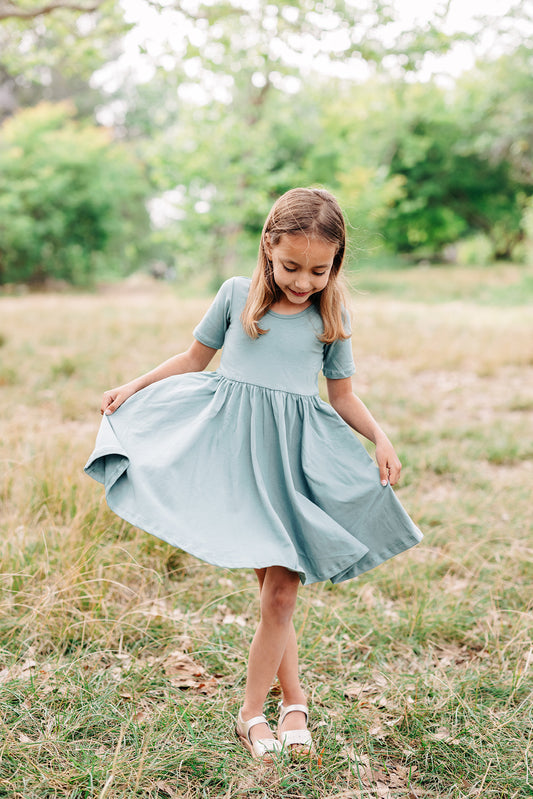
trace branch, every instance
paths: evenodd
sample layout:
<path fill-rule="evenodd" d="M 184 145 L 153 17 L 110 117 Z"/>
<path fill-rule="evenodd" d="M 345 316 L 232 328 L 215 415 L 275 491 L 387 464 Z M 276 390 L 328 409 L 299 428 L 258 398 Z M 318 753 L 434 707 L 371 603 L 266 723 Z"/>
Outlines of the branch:
<path fill-rule="evenodd" d="M 14 3 L 7 1 L 0 0 L 0 21 L 9 18 L 18 18 L 29 19 L 48 14 L 57 9 L 67 9 L 85 13 L 93 12 L 99 8 L 103 0 L 98 0 L 95 4 L 90 6 L 82 5 L 70 0 L 52 0 L 46 5 L 34 8 L 22 8 Z"/>

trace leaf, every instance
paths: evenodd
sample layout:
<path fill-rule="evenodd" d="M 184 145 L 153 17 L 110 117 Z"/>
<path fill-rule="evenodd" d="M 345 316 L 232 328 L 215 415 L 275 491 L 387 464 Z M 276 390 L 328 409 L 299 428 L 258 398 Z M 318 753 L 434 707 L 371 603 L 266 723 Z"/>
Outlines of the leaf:
<path fill-rule="evenodd" d="M 196 687 L 199 692 L 208 695 L 213 695 L 216 691 L 218 687 L 218 683 L 217 679 L 212 675 L 207 681 L 198 683 Z"/>
<path fill-rule="evenodd" d="M 203 667 L 195 662 L 190 656 L 183 652 L 176 650 L 167 655 L 164 667 L 165 674 L 170 677 L 179 676 L 200 676 L 206 671 Z"/>
<path fill-rule="evenodd" d="M 443 727 L 439 727 L 436 732 L 428 734 L 428 737 L 435 741 L 443 741 L 443 742 L 456 745 L 462 743 L 459 739 L 453 736 L 448 728 Z"/>
<path fill-rule="evenodd" d="M 169 797 L 172 799 L 180 799 L 181 794 L 178 794 L 174 787 L 169 784 L 169 783 L 162 780 L 155 781 L 155 786 L 158 791 L 164 795 Z"/>
<path fill-rule="evenodd" d="M 378 740 L 382 740 L 386 738 L 391 732 L 384 730 L 380 722 L 379 722 L 372 726 L 369 730 L 369 735 L 377 739 Z"/>
<path fill-rule="evenodd" d="M 165 673 L 173 686 L 183 689 L 192 688 L 208 695 L 213 694 L 217 687 L 218 683 L 215 677 L 207 673 L 204 667 L 197 663 L 187 654 L 176 649 L 168 655 L 165 661 L 164 668 Z"/>

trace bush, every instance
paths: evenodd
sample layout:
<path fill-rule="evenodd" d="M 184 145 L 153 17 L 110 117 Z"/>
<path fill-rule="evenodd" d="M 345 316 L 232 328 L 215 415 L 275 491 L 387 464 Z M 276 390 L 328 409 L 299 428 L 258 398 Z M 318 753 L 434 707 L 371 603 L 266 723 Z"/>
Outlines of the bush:
<path fill-rule="evenodd" d="M 105 274 L 127 274 L 139 265 L 149 224 L 145 203 L 147 187 L 140 165 L 124 146 L 114 143 L 108 130 L 74 120 L 74 108 L 68 103 L 54 104 L 42 103 L 35 107 L 23 110 L 6 121 L 0 130 L 0 283 L 39 282 L 49 278 L 64 280 L 77 285 L 86 284 Z"/>
<path fill-rule="evenodd" d="M 457 263 L 462 265 L 485 266 L 491 263 L 495 260 L 494 248 L 492 243 L 486 235 L 480 234 L 461 240 L 457 243 L 456 247 L 457 251 L 457 255 L 456 259 Z"/>

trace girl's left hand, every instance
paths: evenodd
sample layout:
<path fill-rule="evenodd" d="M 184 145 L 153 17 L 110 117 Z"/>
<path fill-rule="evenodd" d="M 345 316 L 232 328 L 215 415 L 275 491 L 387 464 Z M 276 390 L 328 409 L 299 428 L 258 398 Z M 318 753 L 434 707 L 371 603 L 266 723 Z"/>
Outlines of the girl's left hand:
<path fill-rule="evenodd" d="M 380 474 L 380 478 L 381 484 L 385 486 L 388 483 L 394 485 L 399 481 L 402 465 L 392 445 L 388 439 L 384 438 L 379 440 L 376 444 L 375 454 Z"/>

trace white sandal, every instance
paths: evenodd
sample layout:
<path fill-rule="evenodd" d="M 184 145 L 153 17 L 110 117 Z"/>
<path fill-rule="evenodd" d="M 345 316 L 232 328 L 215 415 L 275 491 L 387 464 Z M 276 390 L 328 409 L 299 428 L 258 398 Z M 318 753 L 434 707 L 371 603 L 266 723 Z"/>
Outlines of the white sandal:
<path fill-rule="evenodd" d="M 307 728 L 294 730 L 281 731 L 282 725 L 287 715 L 292 712 L 301 712 L 305 714 L 307 724 L 309 713 L 307 705 L 295 704 L 284 707 L 281 701 L 278 706 L 280 711 L 280 717 L 278 723 L 278 739 L 284 749 L 290 749 L 292 755 L 305 757 L 311 754 L 313 746 L 312 736 Z M 299 747 L 304 747 L 306 751 L 302 751 Z M 298 749 L 294 749 L 291 747 L 298 747 Z"/>
<path fill-rule="evenodd" d="M 268 724 L 264 715 L 254 717 L 244 722 L 242 716 L 242 711 L 239 711 L 238 717 L 236 723 L 236 733 L 243 744 L 251 754 L 253 758 L 261 759 L 268 763 L 273 761 L 272 755 L 279 755 L 282 750 L 282 746 L 280 742 L 273 737 L 259 739 L 252 742 L 250 735 L 251 728 L 259 724 Z"/>

